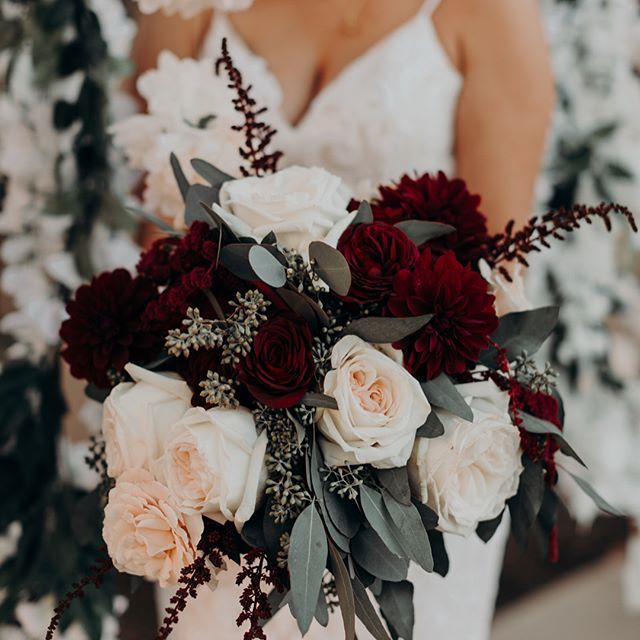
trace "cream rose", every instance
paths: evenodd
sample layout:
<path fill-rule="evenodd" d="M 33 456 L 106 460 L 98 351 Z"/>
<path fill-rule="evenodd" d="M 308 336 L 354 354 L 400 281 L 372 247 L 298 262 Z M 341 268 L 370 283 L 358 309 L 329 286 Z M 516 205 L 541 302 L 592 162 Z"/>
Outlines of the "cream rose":
<path fill-rule="evenodd" d="M 168 15 L 173 15 L 177 14 L 184 18 L 192 18 L 202 12 L 212 9 L 219 11 L 241 11 L 251 6 L 254 0 L 138 0 L 140 11 L 145 14 L 150 14 L 159 10 Z"/>
<path fill-rule="evenodd" d="M 416 432 L 426 421 L 431 408 L 418 382 L 399 364 L 373 346 L 355 336 L 345 336 L 333 348 L 331 359 L 333 369 L 325 377 L 324 392 L 336 399 L 338 410 L 324 410 L 319 418 L 318 427 L 323 437 L 321 444 L 326 463 L 331 466 L 341 466 L 355 464 L 369 464 L 378 468 L 391 468 L 405 465 L 411 454 Z"/>
<path fill-rule="evenodd" d="M 522 265 L 516 263 L 511 269 L 511 281 L 507 280 L 503 274 L 496 269 L 492 270 L 488 263 L 483 258 L 478 263 L 479 270 L 482 276 L 491 287 L 491 291 L 496 298 L 495 306 L 498 317 L 509 313 L 526 311 L 532 308 L 526 294 L 525 282 Z"/>
<path fill-rule="evenodd" d="M 136 468 L 151 470 L 152 462 L 162 455 L 164 440 L 168 432 L 184 415 L 189 408 L 192 394 L 186 383 L 172 374 L 155 373 L 129 363 L 125 368 L 135 382 L 131 383 L 121 383 L 114 388 L 104 404 L 103 411 L 102 430 L 105 441 L 105 450 L 109 475 L 116 478 L 127 470 Z"/>
<path fill-rule="evenodd" d="M 267 440 L 265 431 L 258 437 L 253 416 L 247 409 L 209 409 L 195 408 L 188 411 L 173 429 L 166 442 L 165 453 L 157 465 L 157 474 L 168 486 L 184 513 L 204 515 L 218 522 L 233 521 L 238 529 L 252 516 L 264 493 L 266 478 L 264 463 Z"/>
<path fill-rule="evenodd" d="M 467 536 L 472 533 L 480 522 L 493 519 L 501 513 L 507 500 L 517 492 L 520 475 L 523 469 L 521 461 L 520 436 L 508 413 L 509 398 L 492 381 L 460 385 L 456 387 L 473 410 L 474 422 L 469 422 L 446 411 L 437 411 L 445 429 L 444 435 L 435 439 L 417 438 L 408 467 L 413 495 L 438 513 L 440 530 Z"/>
<path fill-rule="evenodd" d="M 202 516 L 182 514 L 170 492 L 163 484 L 154 480 L 150 472 L 140 469 L 133 469 L 122 474 L 109 494 L 104 516 L 103 535 L 111 559 L 118 570 L 134 575 L 138 575 L 157 582 L 162 586 L 177 583 L 181 569 L 192 563 L 196 556 L 196 549 L 203 530 Z"/>
<path fill-rule="evenodd" d="M 220 206 L 215 206 L 216 211 L 238 235 L 252 237 L 259 241 L 270 232 L 274 231 L 281 246 L 298 252 L 306 257 L 309 243 L 315 240 L 321 240 L 335 247 L 342 233 L 356 214 L 346 211 L 351 196 L 339 178 L 320 168 L 306 168 L 294 166 L 265 177 L 251 177 L 225 182 L 220 191 Z"/>

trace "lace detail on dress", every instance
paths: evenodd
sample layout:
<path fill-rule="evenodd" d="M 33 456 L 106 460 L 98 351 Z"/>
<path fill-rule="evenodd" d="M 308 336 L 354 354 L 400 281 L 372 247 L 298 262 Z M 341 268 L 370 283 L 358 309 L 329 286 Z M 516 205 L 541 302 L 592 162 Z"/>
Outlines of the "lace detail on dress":
<path fill-rule="evenodd" d="M 462 80 L 443 49 L 431 20 L 431 14 L 441 0 L 428 0 L 416 15 L 376 43 L 364 54 L 350 63 L 315 98 L 298 124 L 291 126 L 282 115 L 282 92 L 278 81 L 264 60 L 255 55 L 238 35 L 224 13 L 217 16 L 203 47 L 203 55 L 214 57 L 218 54 L 223 36 L 228 39 L 234 60 L 249 82 L 267 96 L 268 116 L 278 131 L 278 147 L 284 151 L 286 164 L 319 165 L 341 176 L 354 188 L 366 179 L 375 184 L 397 179 L 403 172 L 443 170 L 451 175 L 454 171 L 453 146 L 455 117 Z"/>

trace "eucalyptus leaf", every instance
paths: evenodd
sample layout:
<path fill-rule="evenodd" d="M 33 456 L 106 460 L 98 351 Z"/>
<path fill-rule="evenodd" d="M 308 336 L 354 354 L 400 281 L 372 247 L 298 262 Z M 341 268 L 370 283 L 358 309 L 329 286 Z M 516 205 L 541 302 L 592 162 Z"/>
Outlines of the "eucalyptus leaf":
<path fill-rule="evenodd" d="M 484 521 L 479 523 L 476 529 L 476 533 L 481 540 L 486 543 L 491 539 L 497 530 L 503 519 L 504 509 L 497 517 L 493 519 L 488 521 Z"/>
<path fill-rule="evenodd" d="M 351 543 L 351 548 L 353 559 L 370 574 L 383 580 L 397 582 L 406 579 L 410 561 L 400 558 L 391 552 L 373 529 L 369 527 L 362 527 Z"/>
<path fill-rule="evenodd" d="M 348 325 L 342 334 L 346 335 L 355 335 L 368 342 L 382 344 L 392 343 L 403 339 L 418 331 L 430 322 L 433 316 L 427 315 L 403 318 L 385 317 L 366 317 L 355 320 Z"/>
<path fill-rule="evenodd" d="M 172 152 L 170 155 L 170 164 L 179 189 L 183 200 L 186 204 L 187 196 L 190 186 L 191 186 L 186 177 L 177 156 Z"/>
<path fill-rule="evenodd" d="M 377 640 L 391 640 L 384 626 L 370 600 L 365 588 L 357 578 L 352 579 L 352 585 L 354 597 L 355 611 L 357 616 L 361 621 L 369 633 Z"/>
<path fill-rule="evenodd" d="M 426 397 L 432 405 L 444 409 L 465 420 L 473 422 L 473 413 L 470 406 L 468 405 L 451 380 L 444 373 L 436 378 L 426 382 L 421 385 Z"/>
<path fill-rule="evenodd" d="M 374 489 L 363 484 L 360 488 L 360 500 L 363 512 L 368 522 L 385 544 L 390 551 L 399 557 L 405 557 L 405 552 L 400 534 L 388 512 L 385 506 L 382 494 Z M 376 575 L 375 572 L 370 572 Z"/>
<path fill-rule="evenodd" d="M 243 540 L 251 547 L 266 548 L 266 543 L 263 528 L 263 521 L 265 513 L 264 507 L 261 509 L 256 511 L 250 519 L 250 520 L 245 523 L 240 534 Z"/>
<path fill-rule="evenodd" d="M 318 319 L 310 300 L 305 295 L 294 290 L 282 287 L 278 290 L 278 294 L 291 311 L 305 319 L 310 326 L 314 335 L 317 331 L 318 325 Z"/>
<path fill-rule="evenodd" d="M 367 224 L 372 223 L 374 219 L 370 203 L 366 201 L 362 201 L 359 206 L 357 213 L 353 220 L 352 219 L 351 225 L 362 224 Z"/>
<path fill-rule="evenodd" d="M 211 226 L 216 226 L 208 209 L 202 206 L 204 204 L 208 206 L 217 200 L 219 190 L 209 186 L 201 184 L 195 184 L 189 187 L 186 198 L 185 211 L 185 223 L 188 227 L 197 221 L 204 222 Z"/>
<path fill-rule="evenodd" d="M 511 527 L 515 539 L 522 547 L 526 547 L 530 528 L 535 521 L 541 508 L 545 489 L 545 484 L 542 466 L 533 462 L 526 454 L 523 458 L 524 469 L 521 475 L 517 494 L 507 501 L 511 516 Z"/>
<path fill-rule="evenodd" d="M 416 508 L 422 521 L 425 530 L 429 531 L 437 528 L 439 520 L 438 514 L 428 506 L 415 499 L 411 502 Z"/>
<path fill-rule="evenodd" d="M 270 286 L 276 288 L 282 287 L 286 282 L 286 269 L 269 250 L 262 246 L 258 245 L 253 245 L 250 250 L 248 256 L 250 266 L 259 278 L 261 280 Z"/>
<path fill-rule="evenodd" d="M 172 235 L 177 235 L 176 230 L 169 224 L 157 216 L 136 207 L 125 207 L 125 211 L 135 219 L 144 221 L 154 225 L 155 226 L 165 232 Z"/>
<path fill-rule="evenodd" d="M 400 534 L 400 541 L 405 554 L 412 560 L 418 564 L 427 572 L 433 572 L 433 560 L 428 535 L 417 510 L 412 504 L 406 505 L 399 502 L 386 492 L 383 492 L 384 504 L 397 530 Z"/>
<path fill-rule="evenodd" d="M 456 231 L 456 228 L 447 224 L 436 222 L 420 220 L 407 220 L 396 223 L 394 226 L 404 232 L 418 247 L 428 241 L 436 239 L 450 234 Z"/>
<path fill-rule="evenodd" d="M 625 514 L 618 509 L 614 507 L 599 494 L 587 480 L 578 476 L 563 468 L 575 481 L 582 490 L 591 498 L 598 508 L 612 516 L 624 516 Z"/>
<path fill-rule="evenodd" d="M 402 504 L 407 505 L 411 505 L 411 492 L 409 482 L 407 467 L 387 469 L 380 469 L 376 471 L 377 478 L 384 489 L 396 500 Z"/>
<path fill-rule="evenodd" d="M 320 588 L 318 596 L 318 600 L 314 616 L 320 625 L 324 627 L 327 627 L 329 623 L 329 612 L 324 592 L 322 588 Z"/>
<path fill-rule="evenodd" d="M 435 410 L 432 410 L 429 415 L 424 425 L 418 429 L 417 434 L 416 432 L 417 437 L 428 438 L 436 438 L 444 435 L 445 429 L 443 424 Z"/>
<path fill-rule="evenodd" d="M 191 160 L 191 164 L 194 170 L 212 186 L 219 189 L 225 182 L 234 180 L 234 177 L 219 169 L 205 160 L 196 158 Z"/>
<path fill-rule="evenodd" d="M 104 389 L 97 387 L 94 383 L 90 383 L 85 386 L 84 391 L 85 395 L 90 399 L 102 404 L 106 400 L 110 393 L 109 389 Z"/>
<path fill-rule="evenodd" d="M 361 525 L 359 511 L 354 503 L 341 498 L 337 493 L 330 491 L 326 483 L 324 486 L 324 503 L 328 516 L 338 530 L 345 536 L 352 539 L 357 533 Z"/>
<path fill-rule="evenodd" d="M 436 529 L 428 530 L 429 539 L 434 560 L 434 572 L 443 577 L 446 577 L 449 571 L 450 565 L 449 559 L 444 540 L 443 534 Z"/>
<path fill-rule="evenodd" d="M 351 272 L 348 264 L 344 256 L 338 250 L 323 242 L 319 241 L 312 241 L 309 246 L 309 257 L 313 263 L 313 269 L 331 289 L 332 291 L 341 296 L 346 296 L 349 292 L 351 285 Z"/>
<path fill-rule="evenodd" d="M 325 394 L 312 392 L 308 392 L 302 397 L 301 403 L 311 407 L 324 408 L 338 410 L 338 403 L 334 398 Z"/>
<path fill-rule="evenodd" d="M 312 503 L 297 517 L 291 533 L 288 563 L 291 582 L 291 599 L 296 615 L 298 626 L 303 636 L 307 632 L 313 619 L 316 609 L 323 576 L 327 562 L 328 546 L 326 537 L 320 516 L 317 511 L 316 505 Z"/>
<path fill-rule="evenodd" d="M 353 591 L 349 574 L 343 561 L 339 553 L 333 544 L 329 540 L 329 547 L 331 570 L 334 576 L 336 584 L 336 589 L 338 597 L 345 635 L 345 640 L 355 640 L 355 607 Z"/>
<path fill-rule="evenodd" d="M 241 243 L 233 243 L 221 246 L 219 260 L 223 266 L 234 275 L 243 280 L 251 281 L 259 279 L 258 278 L 249 261 L 249 255 L 252 245 Z"/>
<path fill-rule="evenodd" d="M 586 464 L 567 441 L 562 431 L 552 423 L 533 416 L 525 412 L 520 411 L 519 415 L 522 421 L 522 426 L 527 432 L 540 435 L 549 434 L 553 436 L 560 446 L 562 452 L 567 455 L 573 458 L 586 468 Z"/>
<path fill-rule="evenodd" d="M 264 245 L 276 245 L 277 243 L 277 237 L 275 233 L 276 232 L 271 231 L 261 240 L 261 244 Z"/>
<path fill-rule="evenodd" d="M 550 335 L 557 324 L 559 311 L 559 307 L 551 306 L 526 311 L 511 313 L 501 317 L 498 328 L 491 337 L 491 340 L 504 349 L 510 362 L 521 356 L 524 351 L 529 355 L 535 354 Z M 497 368 L 497 353 L 495 347 L 491 347 L 480 354 L 480 363 L 491 368 Z"/>
<path fill-rule="evenodd" d="M 415 617 L 413 596 L 414 592 L 414 588 L 412 583 L 408 581 L 403 581 L 395 583 L 385 582 L 384 581 L 381 592 L 376 598 L 379 604 L 381 612 L 389 627 L 398 636 L 405 640 L 409 640 L 413 638 L 413 633 Z"/>

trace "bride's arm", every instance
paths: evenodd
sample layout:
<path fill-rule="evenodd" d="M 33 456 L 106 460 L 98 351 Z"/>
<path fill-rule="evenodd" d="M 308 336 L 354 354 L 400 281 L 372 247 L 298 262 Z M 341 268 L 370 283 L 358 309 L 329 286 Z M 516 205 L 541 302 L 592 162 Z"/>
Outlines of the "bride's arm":
<path fill-rule="evenodd" d="M 537 0 L 446 0 L 435 15 L 436 25 L 456 35 L 449 40 L 454 46 L 453 54 L 464 75 L 464 83 L 457 116 L 456 143 L 456 158 L 458 174 L 467 181 L 471 189 L 483 195 L 483 209 L 488 216 L 491 231 L 500 231 L 511 217 L 523 223 L 531 213 L 534 187 L 540 168 L 553 102 L 553 82 Z"/>

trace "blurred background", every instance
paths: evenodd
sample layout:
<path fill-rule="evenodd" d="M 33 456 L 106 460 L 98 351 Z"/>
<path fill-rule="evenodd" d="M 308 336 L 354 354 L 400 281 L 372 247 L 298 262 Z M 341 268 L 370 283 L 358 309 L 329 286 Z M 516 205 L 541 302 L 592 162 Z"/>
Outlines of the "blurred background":
<path fill-rule="evenodd" d="M 107 128 L 138 109 L 122 82 L 132 72 L 131 49 L 136 32 L 135 8 L 118 0 L 0 0 L 0 548 L 0 640 L 42 639 L 54 605 L 77 578 L 85 574 L 101 549 L 99 501 L 95 492 L 96 476 L 84 463 L 99 447 L 99 405 L 83 399 L 81 390 L 60 367 L 58 330 L 70 292 L 94 273 L 117 266 L 134 266 L 141 232 L 123 208 L 134 201 L 141 173 L 130 168 L 113 144 Z M 530 298 L 537 304 L 561 304 L 561 324 L 545 356 L 561 374 L 569 438 L 587 461 L 591 483 L 628 517 L 601 517 L 574 486 L 562 486 L 566 504 L 560 523 L 560 562 L 547 564 L 534 539 L 525 551 L 510 541 L 501 578 L 493 636 L 495 640 L 539 638 L 541 629 L 565 638 L 631 640 L 640 638 L 640 348 L 640 242 L 621 226 L 608 236 L 589 228 L 534 262 L 528 284 Z M 640 215 L 640 3 L 636 0 L 540 0 L 550 47 L 558 96 L 545 166 L 538 185 L 537 210 L 604 201 L 620 202 Z M 64 640 L 131 640 L 153 636 L 157 621 L 151 586 L 121 576 L 74 604 Z"/>

